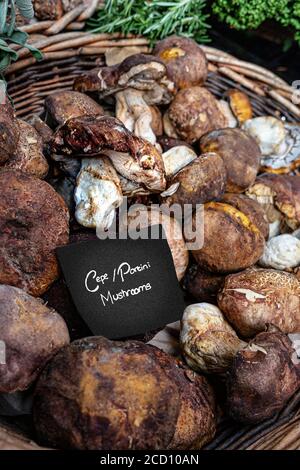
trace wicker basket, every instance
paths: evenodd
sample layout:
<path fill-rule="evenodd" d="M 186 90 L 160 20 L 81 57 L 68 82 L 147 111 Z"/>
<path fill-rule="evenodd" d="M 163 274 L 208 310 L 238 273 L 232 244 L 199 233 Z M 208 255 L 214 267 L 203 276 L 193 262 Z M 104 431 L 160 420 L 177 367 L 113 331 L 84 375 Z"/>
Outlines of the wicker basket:
<path fill-rule="evenodd" d="M 145 38 L 129 37 L 125 38 L 118 35 L 95 35 L 73 30 L 83 26 L 73 17 L 67 24 L 56 22 L 42 22 L 22 28 L 32 33 L 43 33 L 44 38 L 33 36 L 31 41 L 44 52 L 44 60 L 38 64 L 25 50 L 19 51 L 20 59 L 7 70 L 8 92 L 13 99 L 18 117 L 27 120 L 33 114 L 42 114 L 44 110 L 44 97 L 59 90 L 71 90 L 75 77 L 97 66 L 104 64 L 104 52 L 111 47 L 138 46 L 144 52 L 149 51 L 148 42 Z M 271 72 L 256 65 L 239 60 L 224 52 L 204 46 L 209 62 L 209 73 L 206 85 L 216 96 L 221 97 L 228 88 L 237 88 L 247 93 L 251 101 L 255 115 L 271 115 L 293 121 L 300 121 L 300 108 L 291 102 L 294 90 L 285 82 Z M 226 419 L 221 419 L 216 438 L 205 449 L 300 449 L 300 390 L 284 409 L 270 420 L 256 426 L 241 426 Z M 0 448 L 11 449 L 38 449 L 39 447 L 32 441 L 31 426 L 21 420 L 2 418 L 0 432 Z M 62 33 L 62 27 L 67 28 Z"/>

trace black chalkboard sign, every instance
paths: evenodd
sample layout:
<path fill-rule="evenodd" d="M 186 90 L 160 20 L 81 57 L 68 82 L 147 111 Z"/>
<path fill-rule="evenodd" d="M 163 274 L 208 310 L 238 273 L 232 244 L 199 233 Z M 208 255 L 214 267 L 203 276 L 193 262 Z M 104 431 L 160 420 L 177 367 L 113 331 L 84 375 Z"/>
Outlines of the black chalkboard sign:
<path fill-rule="evenodd" d="M 161 237 L 160 239 L 117 239 L 95 240 L 67 245 L 57 249 L 58 258 L 68 287 L 78 312 L 95 335 L 102 335 L 113 339 L 142 334 L 178 320 L 182 317 L 184 306 L 183 295 L 177 279 L 171 253 L 167 241 Z"/>

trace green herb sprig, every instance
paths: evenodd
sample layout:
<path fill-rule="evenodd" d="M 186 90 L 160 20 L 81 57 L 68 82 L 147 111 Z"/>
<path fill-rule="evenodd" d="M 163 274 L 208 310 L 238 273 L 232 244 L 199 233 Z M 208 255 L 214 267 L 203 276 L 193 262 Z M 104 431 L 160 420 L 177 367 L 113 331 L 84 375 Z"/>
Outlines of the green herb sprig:
<path fill-rule="evenodd" d="M 31 19 L 34 15 L 32 0 L 0 0 L 0 76 L 10 64 L 18 59 L 18 54 L 11 46 L 12 43 L 28 48 L 37 60 L 41 60 L 43 56 L 39 50 L 31 46 L 27 43 L 28 35 L 16 27 L 16 18 L 17 10 L 24 18 Z"/>
<path fill-rule="evenodd" d="M 176 34 L 194 38 L 197 42 L 207 42 L 209 39 L 207 35 L 208 23 L 206 22 L 209 16 L 206 10 L 207 0 L 106 0 L 104 7 L 98 11 L 96 15 L 88 21 L 88 27 L 95 32 L 102 32 L 106 33 L 119 32 L 126 34 L 128 33 L 147 36 L 152 43 L 158 39 L 161 39 L 172 34 Z"/>

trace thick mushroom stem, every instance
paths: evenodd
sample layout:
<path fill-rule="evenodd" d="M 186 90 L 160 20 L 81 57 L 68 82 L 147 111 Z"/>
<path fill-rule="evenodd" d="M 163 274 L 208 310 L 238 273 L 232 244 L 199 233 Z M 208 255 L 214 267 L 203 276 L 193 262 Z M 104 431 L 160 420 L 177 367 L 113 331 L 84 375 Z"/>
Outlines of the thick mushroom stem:
<path fill-rule="evenodd" d="M 114 219 L 116 209 L 121 205 L 123 198 L 119 177 L 108 158 L 104 157 L 100 158 L 95 158 L 83 159 L 81 169 L 77 179 L 77 184 L 74 196 L 76 204 L 76 208 L 75 215 L 78 222 L 85 227 L 94 228 L 98 230 L 104 231 L 109 229 Z"/>
<path fill-rule="evenodd" d="M 127 128 L 128 130 L 133 131 L 136 136 L 144 138 L 154 145 L 156 144 L 156 136 L 152 129 L 152 114 L 150 108 L 143 98 L 143 92 L 130 88 L 116 94 L 117 103 L 120 101 L 116 108 L 116 117 L 120 119 Z"/>
<path fill-rule="evenodd" d="M 165 189 L 166 183 L 164 172 L 162 172 L 157 167 L 151 155 L 146 155 L 143 157 L 145 162 L 149 160 L 149 165 L 142 165 L 128 153 L 119 152 L 111 150 L 103 150 L 103 153 L 109 157 L 114 167 L 120 175 L 129 180 L 142 185 L 154 192 L 160 192 Z"/>

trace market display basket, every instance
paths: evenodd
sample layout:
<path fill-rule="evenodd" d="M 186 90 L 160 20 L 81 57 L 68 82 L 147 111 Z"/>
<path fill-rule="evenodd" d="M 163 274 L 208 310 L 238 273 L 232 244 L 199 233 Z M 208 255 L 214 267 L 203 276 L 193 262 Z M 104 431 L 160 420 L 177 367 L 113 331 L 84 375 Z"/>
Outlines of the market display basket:
<path fill-rule="evenodd" d="M 25 49 L 19 50 L 19 60 L 6 70 L 6 79 L 8 83 L 8 92 L 14 102 L 17 116 L 22 119 L 27 120 L 34 114 L 42 114 L 44 110 L 44 100 L 46 96 L 61 90 L 71 90 L 75 78 L 85 72 L 105 63 L 104 53 L 110 48 L 121 47 L 137 47 L 144 53 L 150 52 L 150 47 L 147 39 L 142 37 L 125 37 L 118 34 L 90 34 L 82 30 L 84 23 L 76 21 L 76 15 L 72 14 L 67 19 L 56 21 L 45 21 L 22 27 L 31 34 L 31 42 L 43 52 L 44 60 L 38 63 Z M 222 97 L 227 89 L 234 88 L 242 90 L 249 96 L 255 116 L 264 115 L 271 115 L 295 122 L 300 120 L 300 109 L 293 101 L 295 90 L 286 82 L 268 70 L 253 64 L 240 60 L 226 53 L 207 46 L 203 46 L 209 62 L 209 73 L 206 85 L 211 92 L 218 97 Z M 300 449 L 300 390 L 290 401 L 285 408 L 271 419 L 256 426 L 242 426 L 226 418 L 220 418 L 218 431 L 214 440 L 205 447 L 209 449 Z M 34 434 L 28 418 L 2 417 L 0 421 L 0 449 L 41 449 L 34 441 Z"/>

